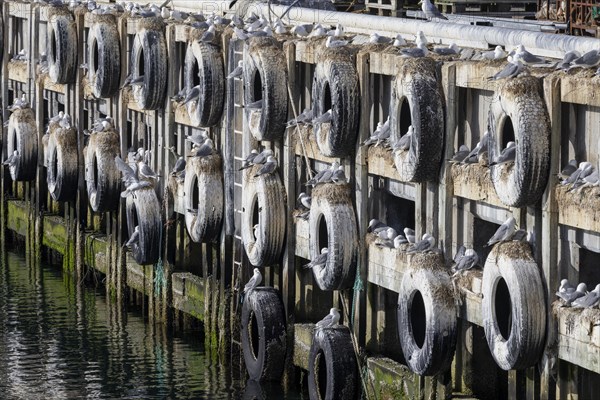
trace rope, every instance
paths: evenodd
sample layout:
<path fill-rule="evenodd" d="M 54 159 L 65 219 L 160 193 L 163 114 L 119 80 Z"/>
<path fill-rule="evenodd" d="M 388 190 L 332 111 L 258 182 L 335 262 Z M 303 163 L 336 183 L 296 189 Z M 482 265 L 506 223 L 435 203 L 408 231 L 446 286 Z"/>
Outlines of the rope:
<path fill-rule="evenodd" d="M 155 265 L 154 272 L 154 290 L 157 296 L 161 296 L 162 289 L 166 284 L 162 256 L 162 250 L 163 244 L 162 240 L 163 230 L 163 225 L 161 222 L 160 227 L 159 255 L 158 261 Z"/>
<path fill-rule="evenodd" d="M 302 146 L 302 151 L 305 161 L 307 167 L 307 171 L 309 178 L 309 180 L 313 178 L 313 174 L 310 165 L 310 161 L 307 154 L 306 149 L 302 135 L 301 129 L 297 123 L 296 125 L 296 129 L 300 138 L 301 148 Z M 290 86 L 288 83 L 287 87 L 288 95 L 289 96 L 293 114 L 296 120 L 298 116 Z"/>

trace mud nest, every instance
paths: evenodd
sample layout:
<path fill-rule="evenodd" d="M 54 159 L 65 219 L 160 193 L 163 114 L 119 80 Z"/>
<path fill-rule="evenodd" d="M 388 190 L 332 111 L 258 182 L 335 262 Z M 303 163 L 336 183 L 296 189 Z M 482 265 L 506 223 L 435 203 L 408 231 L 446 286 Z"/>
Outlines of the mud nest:
<path fill-rule="evenodd" d="M 531 95 L 531 93 L 538 93 L 541 91 L 541 87 L 540 80 L 533 76 L 521 76 L 514 78 L 505 80 L 500 89 L 502 94 L 509 94 L 514 96 L 525 95 Z"/>
<path fill-rule="evenodd" d="M 217 152 L 205 157 L 188 157 L 188 163 L 193 166 L 197 166 L 198 171 L 204 174 L 216 175 L 220 175 L 222 170 L 221 156 Z"/>
<path fill-rule="evenodd" d="M 502 255 L 511 259 L 535 262 L 532 253 L 529 243 L 524 242 L 520 241 L 509 241 L 507 242 L 503 242 L 495 245 L 494 250 L 493 248 L 492 253 L 496 252 L 496 256 Z"/>
<path fill-rule="evenodd" d="M 494 190 L 490 176 L 490 172 L 489 168 L 478 164 L 454 164 L 451 168 L 451 174 L 454 183 L 470 184 L 474 184 L 478 186 L 483 190 L 490 191 Z"/>
<path fill-rule="evenodd" d="M 51 17 L 55 16 L 68 15 L 72 17 L 72 15 L 71 11 L 68 7 L 67 5 L 61 5 L 59 6 L 50 6 L 48 10 L 48 19 L 50 20 Z"/>
<path fill-rule="evenodd" d="M 253 37 L 249 38 L 248 43 L 248 50 L 252 52 L 258 49 L 272 47 L 280 50 L 282 45 L 275 39 L 271 37 L 265 36 L 267 37 Z"/>
<path fill-rule="evenodd" d="M 394 158 L 391 149 L 385 147 L 381 145 L 377 146 L 371 145 L 373 146 L 369 146 L 368 153 L 368 158 L 376 158 L 383 159 L 387 165 L 395 167 Z"/>
<path fill-rule="evenodd" d="M 14 122 L 21 123 L 30 123 L 34 124 L 36 123 L 34 111 L 30 108 L 25 108 L 23 109 L 18 109 L 13 112 L 10 117 Z"/>
<path fill-rule="evenodd" d="M 573 207 L 582 208 L 590 212 L 587 217 L 595 219 L 596 211 L 600 209 L 600 188 L 596 187 L 586 187 L 580 190 L 569 191 L 569 186 L 558 184 L 555 190 L 556 198 L 559 207 L 564 208 L 569 208 Z"/>
<path fill-rule="evenodd" d="M 120 153 L 120 143 L 119 145 L 120 138 L 119 134 L 113 130 L 108 130 L 110 131 L 96 132 L 91 133 L 95 136 L 95 142 L 98 149 L 104 152 L 112 152 L 118 154 Z"/>
<path fill-rule="evenodd" d="M 404 76 L 414 74 L 421 76 L 428 75 L 434 79 L 435 79 L 436 75 L 436 61 L 430 58 L 426 57 L 422 57 L 420 58 L 402 58 L 398 60 L 397 67 L 397 76 Z"/>
<path fill-rule="evenodd" d="M 63 146 L 76 149 L 77 147 L 77 132 L 75 128 L 64 129 L 59 127 L 49 134 L 56 136 L 57 143 Z"/>
<path fill-rule="evenodd" d="M 89 17 L 90 22 L 94 24 L 97 23 L 104 23 L 114 25 L 116 25 L 116 19 L 115 15 L 111 14 L 95 14 L 91 13 Z"/>
<path fill-rule="evenodd" d="M 317 185 L 312 191 L 312 199 L 323 199 L 327 201 L 331 204 L 346 204 L 344 203 L 352 204 L 351 197 L 351 186 L 348 184 L 341 184 L 328 183 Z"/>
<path fill-rule="evenodd" d="M 444 258 L 442 254 L 435 252 L 427 252 L 425 253 L 421 253 L 407 254 L 409 263 L 411 268 L 415 269 L 438 270 L 443 271 L 447 271 L 445 264 Z"/>
<path fill-rule="evenodd" d="M 163 32 L 165 28 L 165 23 L 162 17 L 151 17 L 149 18 L 143 18 L 138 22 L 139 24 L 138 29 L 154 30 L 158 31 Z"/>

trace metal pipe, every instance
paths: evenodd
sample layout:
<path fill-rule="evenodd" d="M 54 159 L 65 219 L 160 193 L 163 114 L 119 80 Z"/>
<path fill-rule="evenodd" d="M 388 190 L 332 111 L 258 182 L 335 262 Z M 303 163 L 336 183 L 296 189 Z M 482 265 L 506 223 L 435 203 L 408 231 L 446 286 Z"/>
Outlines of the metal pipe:
<path fill-rule="evenodd" d="M 295 7 L 287 15 L 284 22 L 299 23 L 318 23 L 329 25 L 341 24 L 349 31 L 366 34 L 373 32 L 393 36 L 399 33 L 413 35 L 420 30 L 432 41 L 443 43 L 455 42 L 459 45 L 480 48 L 485 48 L 501 45 L 506 48 L 511 49 L 518 44 L 523 44 L 530 52 L 549 57 L 562 58 L 565 52 L 571 50 L 577 50 L 583 53 L 593 49 L 600 49 L 600 39 L 518 30 L 496 27 L 468 25 L 443 22 L 429 22 L 421 20 L 330 11 L 326 11 Z M 269 12 L 266 4 L 256 2 L 248 8 L 247 13 L 255 12 L 266 16 Z M 272 5 L 271 8 L 276 15 L 281 15 L 288 7 L 279 5 Z"/>

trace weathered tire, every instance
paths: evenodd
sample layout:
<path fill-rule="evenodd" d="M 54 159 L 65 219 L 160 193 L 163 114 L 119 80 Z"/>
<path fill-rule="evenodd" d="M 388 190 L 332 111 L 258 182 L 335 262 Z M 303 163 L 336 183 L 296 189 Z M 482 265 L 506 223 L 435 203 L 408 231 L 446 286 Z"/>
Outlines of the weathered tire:
<path fill-rule="evenodd" d="M 88 144 L 84 151 L 85 169 L 85 177 L 89 204 L 93 211 L 99 213 L 115 210 L 119 207 L 121 189 L 120 172 L 117 168 L 115 162 L 115 157 L 120 155 L 120 138 L 118 133 L 113 130 L 101 132 L 93 132 L 90 136 Z"/>
<path fill-rule="evenodd" d="M 159 260 L 159 250 L 161 245 L 161 231 L 162 227 L 161 214 L 161 207 L 155 192 L 154 188 L 150 188 L 142 189 L 135 191 L 127 197 L 126 202 L 127 225 L 130 238 L 133 233 L 136 225 L 139 226 L 139 239 L 137 243 L 133 244 L 131 249 L 133 256 L 137 263 L 141 265 L 154 264 Z"/>
<path fill-rule="evenodd" d="M 219 153 L 204 157 L 192 157 L 187 159 L 184 184 L 185 214 L 185 219 L 187 230 L 193 242 L 210 242 L 219 239 L 223 214 L 224 201 L 223 186 L 222 159 Z M 197 209 L 196 213 L 189 211 L 191 209 Z"/>
<path fill-rule="evenodd" d="M 59 127 L 50 132 L 47 150 L 47 158 L 48 162 L 47 175 L 47 182 L 48 190 L 52 197 L 56 201 L 70 201 L 74 199 L 76 195 L 78 187 L 78 154 L 77 131 L 75 128 L 65 129 Z"/>
<path fill-rule="evenodd" d="M 212 44 L 194 40 L 189 43 L 186 51 L 184 72 L 185 86 L 190 91 L 195 85 L 200 85 L 200 94 L 197 100 L 187 104 L 188 113 L 193 124 L 200 127 L 210 127 L 219 123 L 223 112 L 225 93 L 225 85 L 224 66 L 220 48 Z"/>
<path fill-rule="evenodd" d="M 327 234 L 327 246 L 329 251 L 327 262 L 323 268 L 313 267 L 312 270 L 315 281 L 321 290 L 338 290 L 351 288 L 354 283 L 356 269 L 358 240 L 357 226 L 353 204 L 351 198 L 351 190 L 349 185 L 322 184 L 317 186 L 312 192 L 312 203 L 309 216 L 309 251 L 312 260 L 320 254 L 322 240 L 320 239 L 322 222 L 325 223 Z"/>
<path fill-rule="evenodd" d="M 279 262 L 283 247 L 285 237 L 286 221 L 286 198 L 283 186 L 277 173 L 262 175 L 255 178 L 254 176 L 260 165 L 248 169 L 245 177 L 242 198 L 242 207 L 241 236 L 248 259 L 253 266 L 265 266 Z M 259 226 L 258 238 L 254 236 L 253 227 L 256 222 Z"/>
<path fill-rule="evenodd" d="M 546 306 L 543 285 L 538 266 L 534 260 L 528 243 L 516 241 L 497 244 L 488 255 L 484 269 L 482 287 L 483 298 L 482 303 L 482 317 L 486 338 L 491 352 L 497 364 L 504 370 L 527 368 L 537 363 L 541 357 L 545 339 L 546 315 Z"/>
<path fill-rule="evenodd" d="M 168 63 L 166 45 L 166 40 L 164 34 L 164 24 L 160 18 L 146 18 L 141 20 L 140 24 L 141 26 L 133 42 L 133 47 L 131 53 L 131 63 L 134 77 L 144 76 L 143 84 L 134 86 L 132 90 L 136 101 L 141 109 L 148 110 L 156 110 L 162 108 L 165 96 L 167 80 L 167 65 Z"/>
<path fill-rule="evenodd" d="M 9 123 L 7 131 L 7 157 L 12 155 L 16 149 L 19 155 L 19 159 L 17 163 L 9 167 L 10 174 L 13 181 L 30 181 L 35 179 L 37 170 L 38 144 L 38 135 L 34 112 L 31 108 L 15 110 L 9 117 Z"/>
<path fill-rule="evenodd" d="M 76 25 L 73 16 L 67 7 L 50 7 L 47 28 L 47 55 L 49 75 L 52 82 L 59 84 L 63 84 L 74 83 L 77 71 L 77 38 Z"/>
<path fill-rule="evenodd" d="M 281 139 L 284 132 L 288 114 L 287 67 L 285 55 L 276 40 L 270 37 L 257 37 L 251 39 L 247 42 L 244 54 L 244 103 L 247 104 L 263 99 L 263 106 L 261 110 L 245 109 L 250 133 L 258 140 L 276 140 Z"/>
<path fill-rule="evenodd" d="M 88 79 L 93 95 L 98 98 L 106 98 L 111 97 L 119 92 L 121 63 L 120 56 L 120 40 L 114 15 L 108 14 L 98 15 L 92 14 L 95 21 L 89 30 L 88 39 Z"/>
<path fill-rule="evenodd" d="M 358 78 L 354 57 L 337 49 L 326 49 L 322 54 L 322 59 L 316 64 L 312 93 L 313 102 L 312 106 L 315 117 L 320 116 L 331 108 L 332 114 L 331 123 L 315 124 L 313 129 L 320 152 L 324 155 L 330 157 L 344 157 L 349 155 L 354 151 L 357 137 L 360 112 L 360 96 Z"/>
<path fill-rule="evenodd" d="M 490 174 L 494 187 L 499 198 L 505 205 L 512 207 L 521 207 L 535 204 L 541 197 L 546 187 L 549 174 L 550 158 L 550 127 L 548 113 L 543 99 L 540 95 L 540 83 L 537 77 L 522 77 L 514 79 L 507 80 L 499 89 L 491 104 L 488 121 L 489 141 L 489 154 L 490 162 L 495 161 L 502 149 L 504 129 L 507 123 L 512 123 L 516 148 L 516 155 L 514 165 L 510 164 L 491 166 Z"/>
<path fill-rule="evenodd" d="M 353 347 L 349 329 L 345 326 L 340 325 L 335 327 L 315 330 L 309 356 L 309 373 L 308 380 L 309 398 L 315 400 L 352 399 L 356 398 L 359 388 L 359 378 L 355 352 Z"/>
<path fill-rule="evenodd" d="M 279 380 L 282 374 L 286 355 L 286 319 L 284 307 L 278 290 L 270 287 L 258 287 L 247 295 L 242 307 L 241 324 L 241 333 L 242 347 L 245 363 L 250 379 L 257 380 Z"/>
<path fill-rule="evenodd" d="M 390 136 L 393 143 L 397 142 L 402 136 L 406 134 L 410 125 L 414 128 L 410 151 L 394 155 L 394 162 L 402 181 L 415 182 L 435 181 L 438 177 L 444 141 L 444 109 L 442 97 L 436 77 L 435 60 L 427 58 L 418 59 L 404 59 L 400 62 L 399 71 L 394 80 L 390 104 Z"/>
<path fill-rule="evenodd" d="M 403 353 L 409 368 L 418 375 L 432 376 L 445 371 L 450 367 L 456 347 L 457 327 L 457 314 L 449 275 L 444 269 L 443 257 L 436 254 L 416 254 L 411 257 L 410 262 L 411 267 L 404 273 L 398 298 L 398 312 L 397 321 L 398 333 Z"/>

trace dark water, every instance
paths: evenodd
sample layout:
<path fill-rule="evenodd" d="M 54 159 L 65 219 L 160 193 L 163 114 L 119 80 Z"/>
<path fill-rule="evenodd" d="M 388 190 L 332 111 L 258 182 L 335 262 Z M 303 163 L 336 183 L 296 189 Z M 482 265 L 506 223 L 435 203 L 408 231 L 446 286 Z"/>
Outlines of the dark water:
<path fill-rule="evenodd" d="M 243 375 L 234 372 L 213 360 L 206 353 L 199 333 L 174 335 L 166 333 L 163 328 L 146 323 L 139 309 L 128 310 L 119 316 L 115 307 L 106 302 L 104 289 L 77 286 L 54 267 L 28 268 L 21 257 L 9 253 L 7 265 L 0 266 L 0 399 L 143 398 L 250 399 L 254 398 L 295 399 L 301 396 L 282 392 L 278 384 L 267 388 L 246 382 Z"/>

